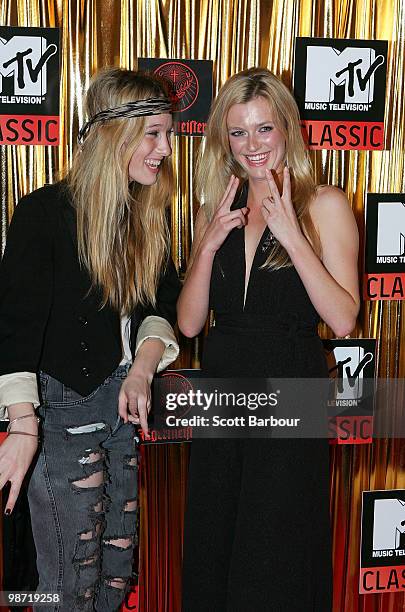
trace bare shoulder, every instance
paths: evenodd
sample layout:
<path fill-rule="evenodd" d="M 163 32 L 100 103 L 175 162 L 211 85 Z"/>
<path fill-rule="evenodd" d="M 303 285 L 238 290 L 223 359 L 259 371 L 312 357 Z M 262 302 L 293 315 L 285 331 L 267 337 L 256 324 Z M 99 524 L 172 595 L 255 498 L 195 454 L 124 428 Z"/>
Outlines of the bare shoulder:
<path fill-rule="evenodd" d="M 327 253 L 341 247 L 345 249 L 352 247 L 356 252 L 358 248 L 358 230 L 355 218 L 346 194 L 339 188 L 329 185 L 317 186 L 316 195 L 310 205 L 310 212 L 312 220 L 319 235 L 325 260 L 327 257 Z"/>
<path fill-rule="evenodd" d="M 316 187 L 316 194 L 311 203 L 310 206 L 311 215 L 317 216 L 320 215 L 329 214 L 335 210 L 351 208 L 347 196 L 343 190 L 333 185 L 320 185 Z"/>
<path fill-rule="evenodd" d="M 330 185 L 319 185 L 316 189 L 316 194 L 311 203 L 309 209 L 311 217 L 318 232 L 322 230 L 325 225 L 332 227 L 337 224 L 342 224 L 345 226 L 355 224 L 354 216 L 348 199 L 344 191 L 337 187 Z"/>

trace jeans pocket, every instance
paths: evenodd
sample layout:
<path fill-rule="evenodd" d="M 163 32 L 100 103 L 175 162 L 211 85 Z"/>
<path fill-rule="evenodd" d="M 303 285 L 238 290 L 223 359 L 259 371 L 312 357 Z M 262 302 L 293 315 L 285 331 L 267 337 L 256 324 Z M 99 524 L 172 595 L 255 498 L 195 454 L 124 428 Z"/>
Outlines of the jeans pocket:
<path fill-rule="evenodd" d="M 94 398 L 100 388 L 100 386 L 93 390 L 89 395 L 83 396 L 79 393 L 51 376 L 43 372 L 40 372 L 40 380 L 42 400 L 47 406 L 58 408 L 74 407 L 85 403 Z"/>

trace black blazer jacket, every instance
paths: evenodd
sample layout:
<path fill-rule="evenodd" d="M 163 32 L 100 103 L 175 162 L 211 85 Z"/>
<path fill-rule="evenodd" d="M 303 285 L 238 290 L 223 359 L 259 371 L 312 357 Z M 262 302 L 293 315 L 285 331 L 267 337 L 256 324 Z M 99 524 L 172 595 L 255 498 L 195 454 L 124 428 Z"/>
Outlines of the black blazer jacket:
<path fill-rule="evenodd" d="M 77 253 L 76 214 L 66 185 L 63 181 L 54 185 L 48 185 L 22 198 L 15 210 L 8 233 L 6 248 L 0 267 L 0 375 L 21 371 L 36 372 L 43 370 L 82 395 L 88 395 L 114 371 L 122 359 L 122 346 L 119 314 L 108 306 L 100 309 L 101 294 L 96 290 L 89 292 L 91 284 L 88 272 L 80 267 Z M 165 318 L 173 325 L 176 317 L 176 303 L 180 288 L 179 280 L 171 257 L 162 273 L 157 293 L 157 307 L 137 307 L 131 317 L 131 348 L 133 352 L 138 327 L 145 316 L 156 315 Z"/>

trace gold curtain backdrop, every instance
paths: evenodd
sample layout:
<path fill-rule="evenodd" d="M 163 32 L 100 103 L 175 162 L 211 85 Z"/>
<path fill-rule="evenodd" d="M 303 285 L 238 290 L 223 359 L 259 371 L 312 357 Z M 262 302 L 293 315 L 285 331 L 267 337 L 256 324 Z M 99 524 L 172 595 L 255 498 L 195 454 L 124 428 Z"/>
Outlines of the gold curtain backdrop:
<path fill-rule="evenodd" d="M 386 146 L 384 151 L 318 151 L 311 153 L 317 181 L 336 185 L 344 189 L 353 207 L 361 235 L 361 254 L 364 246 L 364 209 L 366 192 L 404 192 L 404 64 L 405 0 L 57 0 L 0 0 L 0 25 L 56 27 L 61 28 L 61 143 L 59 147 L 29 146 L 0 146 L 1 209 L 0 220 L 1 241 L 4 247 L 7 227 L 18 199 L 28 192 L 56 179 L 70 163 L 79 125 L 83 123 L 82 100 L 91 75 L 100 68 L 111 65 L 137 69 L 137 57 L 209 59 L 214 61 L 214 92 L 235 72 L 254 65 L 266 66 L 291 87 L 295 36 L 309 36 L 388 40 L 386 112 Z M 405 488 L 404 457 L 405 446 L 402 440 L 377 440 L 371 445 L 334 447 L 331 451 L 331 505 L 334 546 L 335 593 L 334 612 L 393 612 L 405 609 L 404 594 L 358 596 L 358 580 L 361 491 L 373 489 Z M 142 612 L 180 611 L 180 569 L 183 515 L 187 475 L 188 447 L 182 444 L 147 448 L 144 454 L 141 493 L 141 560 Z M 379 377 L 405 377 L 404 347 L 405 327 L 401 301 L 363 303 L 354 336 L 378 338 L 379 348 Z M 200 139 L 179 137 L 174 140 L 173 161 L 177 176 L 172 205 L 173 254 L 180 271 L 184 273 L 189 255 L 196 209 L 193 196 L 193 170 Z M 176 367 L 198 367 L 199 342 L 182 340 L 182 353 Z M 330 331 L 323 325 L 321 330 L 323 337 L 331 337 Z M 364 265 L 362 254 L 359 269 Z"/>

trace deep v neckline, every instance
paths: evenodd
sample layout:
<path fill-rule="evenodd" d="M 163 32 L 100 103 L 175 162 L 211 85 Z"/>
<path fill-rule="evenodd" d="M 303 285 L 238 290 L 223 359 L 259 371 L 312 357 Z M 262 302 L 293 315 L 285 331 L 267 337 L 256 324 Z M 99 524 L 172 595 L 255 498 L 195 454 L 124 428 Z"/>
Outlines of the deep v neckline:
<path fill-rule="evenodd" d="M 266 225 L 260 237 L 256 247 L 249 272 L 248 278 L 246 280 L 246 248 L 245 225 L 241 230 L 242 234 L 243 262 L 242 305 L 242 311 L 245 311 L 247 299 L 251 282 L 252 270 L 254 274 L 254 268 L 258 255 L 260 246 L 262 245 L 264 238 L 269 230 L 268 226 Z M 237 197 L 231 207 L 231 210 L 235 210 L 243 207 L 247 205 L 248 191 L 248 183 L 245 183 L 242 187 L 241 191 Z"/>
<path fill-rule="evenodd" d="M 248 294 L 252 275 L 254 272 L 254 267 L 259 251 L 259 247 L 261 246 L 265 236 L 269 229 L 267 225 L 266 225 L 260 237 L 255 249 L 250 268 L 248 277 L 246 278 L 247 265 L 246 252 L 246 226 L 243 227 L 243 259 L 244 263 L 243 278 L 243 289 L 244 289 L 242 305 L 242 310 L 245 311 Z"/>

